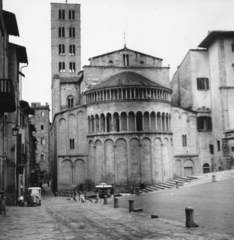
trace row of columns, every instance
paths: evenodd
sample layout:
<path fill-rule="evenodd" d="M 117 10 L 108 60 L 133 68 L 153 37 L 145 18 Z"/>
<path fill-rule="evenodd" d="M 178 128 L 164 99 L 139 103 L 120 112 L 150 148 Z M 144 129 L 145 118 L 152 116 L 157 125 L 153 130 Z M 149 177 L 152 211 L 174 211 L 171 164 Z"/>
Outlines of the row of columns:
<path fill-rule="evenodd" d="M 87 94 L 87 103 L 110 100 L 121 99 L 153 99 L 172 100 L 169 98 L 170 94 L 167 90 L 152 88 L 116 88 L 114 89 L 110 89 L 95 91 Z"/>
<path fill-rule="evenodd" d="M 88 119 L 89 133 L 110 132 L 129 131 L 155 131 L 171 131 L 171 118 L 170 114 L 153 114 L 155 115 L 147 114 L 149 115 L 142 114 L 138 114 L 132 113 L 132 116 L 134 116 L 134 127 L 129 128 L 131 127 L 130 126 L 129 114 L 124 113 L 126 114 L 117 115 L 108 113 L 107 115 L 101 114 L 100 118 L 97 114 L 95 117 L 93 115 L 89 116 L 88 115 Z M 148 123 L 149 123 L 148 127 L 146 126 L 145 121 L 145 117 L 147 117 L 148 115 Z M 127 122 L 126 123 L 126 127 L 125 129 L 122 123 L 122 120 Z M 155 122 L 153 127 L 152 121 L 152 117 L 153 115 Z M 126 118 L 121 119 L 123 118 L 121 117 L 126 116 Z M 114 121 L 114 120 L 119 120 L 115 122 Z M 116 118 L 114 117 L 117 116 Z"/>

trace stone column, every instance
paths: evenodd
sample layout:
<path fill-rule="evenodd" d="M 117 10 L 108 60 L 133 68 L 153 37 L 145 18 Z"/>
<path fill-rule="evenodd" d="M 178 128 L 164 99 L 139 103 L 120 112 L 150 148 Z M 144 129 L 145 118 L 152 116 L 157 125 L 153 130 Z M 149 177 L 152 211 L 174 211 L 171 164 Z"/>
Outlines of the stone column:
<path fill-rule="evenodd" d="M 163 157 L 163 148 L 164 144 L 162 142 L 161 144 L 161 159 L 162 173 L 162 182 L 164 182 L 164 170 Z"/>
<path fill-rule="evenodd" d="M 121 114 L 119 114 L 119 128 L 121 132 L 122 130 L 121 117 Z"/>
<path fill-rule="evenodd" d="M 104 116 L 105 121 L 104 119 L 105 122 L 104 123 L 104 132 L 107 132 L 107 118 L 108 117 Z"/>
<path fill-rule="evenodd" d="M 149 129 L 151 132 L 151 114 L 149 112 Z"/>
<path fill-rule="evenodd" d="M 123 99 L 123 88 L 121 88 L 121 99 Z"/>
<path fill-rule="evenodd" d="M 134 131 L 137 131 L 137 123 L 136 114 L 134 112 L 134 120 L 135 126 L 134 127 Z"/>
<path fill-rule="evenodd" d="M 142 114 L 142 131 L 144 131 L 144 114 Z"/>
<path fill-rule="evenodd" d="M 136 89 L 134 87 L 134 94 L 133 98 L 136 98 Z"/>
<path fill-rule="evenodd" d="M 156 114 L 155 117 L 155 126 L 156 124 L 155 128 L 157 132 L 158 131 L 157 124 L 157 113 L 154 114 Z"/>
<path fill-rule="evenodd" d="M 96 133 L 97 132 L 96 129 L 96 117 L 94 117 L 94 132 Z"/>
<path fill-rule="evenodd" d="M 132 97 L 132 90 L 133 89 L 129 88 L 129 94 L 130 100 Z"/>

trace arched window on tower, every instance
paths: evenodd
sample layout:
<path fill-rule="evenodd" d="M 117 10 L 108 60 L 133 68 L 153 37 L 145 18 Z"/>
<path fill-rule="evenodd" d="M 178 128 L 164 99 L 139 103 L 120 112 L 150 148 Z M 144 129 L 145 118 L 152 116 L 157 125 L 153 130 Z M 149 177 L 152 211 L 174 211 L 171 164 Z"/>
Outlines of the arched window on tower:
<path fill-rule="evenodd" d="M 73 10 L 69 10 L 69 20 L 75 20 L 75 11 Z"/>
<path fill-rule="evenodd" d="M 67 99 L 67 107 L 70 108 L 74 107 L 74 97 L 72 96 L 68 96 Z"/>
<path fill-rule="evenodd" d="M 59 9 L 59 20 L 64 20 L 65 18 L 65 10 L 63 10 Z"/>

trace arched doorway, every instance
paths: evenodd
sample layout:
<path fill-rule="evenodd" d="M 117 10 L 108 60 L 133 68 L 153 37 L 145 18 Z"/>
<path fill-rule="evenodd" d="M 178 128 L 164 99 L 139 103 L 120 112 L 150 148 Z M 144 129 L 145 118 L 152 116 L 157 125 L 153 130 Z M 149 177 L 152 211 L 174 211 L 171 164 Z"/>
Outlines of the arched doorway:
<path fill-rule="evenodd" d="M 209 164 L 205 163 L 203 166 L 203 173 L 209 173 L 210 172 L 210 168 Z"/>
<path fill-rule="evenodd" d="M 194 165 L 192 161 L 190 160 L 186 160 L 184 163 L 184 176 L 193 175 L 194 173 L 194 168 L 193 170 L 194 166 Z"/>

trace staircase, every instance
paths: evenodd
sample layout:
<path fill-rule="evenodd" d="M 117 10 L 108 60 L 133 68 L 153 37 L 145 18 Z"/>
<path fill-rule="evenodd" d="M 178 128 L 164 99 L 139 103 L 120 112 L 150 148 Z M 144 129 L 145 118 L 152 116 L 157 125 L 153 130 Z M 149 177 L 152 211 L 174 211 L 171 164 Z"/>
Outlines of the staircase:
<path fill-rule="evenodd" d="M 170 180 L 164 183 L 159 183 L 152 186 L 148 186 L 145 188 L 140 190 L 140 194 L 156 192 L 157 191 L 164 190 L 176 187 L 176 182 L 178 182 L 179 186 L 183 186 L 183 185 L 191 182 L 198 179 L 194 176 L 187 176 L 185 177 L 179 177 L 172 180 Z"/>

